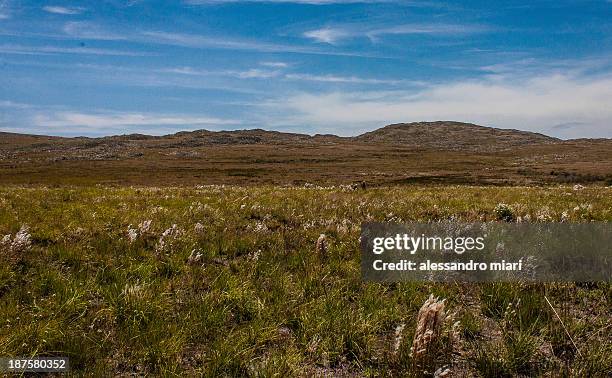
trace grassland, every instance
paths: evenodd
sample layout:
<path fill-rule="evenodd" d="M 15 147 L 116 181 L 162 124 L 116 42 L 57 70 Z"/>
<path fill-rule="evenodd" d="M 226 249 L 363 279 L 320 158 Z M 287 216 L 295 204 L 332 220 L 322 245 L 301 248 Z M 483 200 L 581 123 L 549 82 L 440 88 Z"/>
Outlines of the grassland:
<path fill-rule="evenodd" d="M 538 188 L 526 187 L 416 186 L 370 188 L 356 191 L 336 188 L 204 186 L 187 188 L 31 187 L 0 187 L 0 238 L 6 234 L 0 255 L 0 356 L 53 355 L 70 357 L 74 375 L 105 376 L 120 374 L 231 376 L 410 376 L 431 375 L 438 368 L 448 367 L 452 376 L 610 376 L 612 372 L 612 285 L 603 283 L 567 284 L 505 284 L 363 283 L 360 278 L 358 238 L 362 221 L 432 221 L 444 219 L 495 221 L 494 207 L 501 202 L 509 204 L 516 216 L 536 222 L 612 220 L 612 189 L 599 186 L 574 191 L 571 186 Z M 409 354 L 418 310 L 431 293 L 445 299 L 447 309 L 459 323 L 458 333 L 434 354 L 426 371 L 414 365 Z M 15 249 L 10 246 L 20 229 L 31 238 Z M 317 252 L 314 244 L 322 232 L 327 238 L 327 252 Z M 560 317 L 555 314 L 544 298 L 548 298 Z"/>
<path fill-rule="evenodd" d="M 161 137 L 130 135 L 99 138 L 63 138 L 0 133 L 0 185 L 119 185 L 176 186 L 208 184 L 258 185 L 301 185 L 307 182 L 334 185 L 365 181 L 371 186 L 384 186 L 410 184 L 527 185 L 570 183 L 612 185 L 612 139 L 586 139 L 563 141 L 538 134 L 508 130 L 503 130 L 456 122 L 434 122 L 392 125 L 355 137 L 340 137 L 332 135 L 306 135 L 254 130 L 226 132 L 195 131 L 178 133 Z"/>

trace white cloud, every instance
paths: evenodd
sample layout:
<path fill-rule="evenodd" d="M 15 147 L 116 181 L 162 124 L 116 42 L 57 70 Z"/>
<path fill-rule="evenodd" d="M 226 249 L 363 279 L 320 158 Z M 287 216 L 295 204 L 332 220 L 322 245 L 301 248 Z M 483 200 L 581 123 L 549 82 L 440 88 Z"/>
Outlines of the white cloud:
<path fill-rule="evenodd" d="M 263 43 L 252 41 L 235 40 L 211 37 L 207 36 L 194 34 L 172 33 L 157 31 L 150 31 L 141 33 L 147 37 L 152 38 L 155 43 L 197 48 L 210 47 L 223 48 L 239 50 L 247 50 L 268 51 L 273 52 L 282 50 L 281 46 L 274 44 Z"/>
<path fill-rule="evenodd" d="M 0 53 L 26 55 L 40 55 L 63 54 L 75 54 L 98 55 L 121 56 L 152 56 L 150 53 L 97 48 L 79 47 L 38 46 L 31 46 L 8 44 L 0 45 Z"/>
<path fill-rule="evenodd" d="M 528 79 L 500 78 L 458 82 L 435 85 L 415 91 L 357 92 L 300 93 L 263 104 L 262 112 L 275 115 L 266 119 L 271 125 L 312 126 L 319 132 L 336 132 L 346 135 L 355 134 L 391 123 L 433 120 L 453 120 L 471 122 L 488 126 L 535 131 L 566 138 L 581 137 L 612 137 L 612 109 L 609 105 L 609 100 L 612 96 L 612 76 L 593 78 L 553 75 L 532 77 Z M 569 123 L 573 127 L 558 127 Z"/>
<path fill-rule="evenodd" d="M 0 20 L 3 20 L 11 18 L 10 11 L 10 5 L 9 0 L 0 0 Z"/>
<path fill-rule="evenodd" d="M 80 39 L 107 40 L 121 40 L 126 39 L 126 37 L 104 29 L 97 25 L 90 22 L 78 21 L 73 22 L 68 22 L 64 25 L 63 30 L 67 35 Z"/>
<path fill-rule="evenodd" d="M 283 44 L 270 43 L 253 40 L 239 39 L 232 39 L 223 37 L 192 34 L 176 33 L 172 33 L 160 31 L 146 31 L 141 33 L 141 37 L 134 38 L 134 40 L 151 43 L 172 45 L 193 48 L 212 48 L 234 50 L 265 52 L 285 52 L 318 55 L 347 56 L 353 56 L 372 57 L 372 55 L 351 52 L 335 51 L 329 51 L 307 47 Z"/>
<path fill-rule="evenodd" d="M 185 66 L 187 67 L 179 67 L 159 69 L 158 71 L 164 73 L 168 73 L 184 75 L 199 76 L 205 76 L 214 74 L 211 71 L 194 69 L 194 68 Z"/>
<path fill-rule="evenodd" d="M 232 70 L 214 71 L 197 69 L 190 67 L 176 67 L 174 68 L 167 68 L 158 70 L 158 72 L 194 76 L 226 76 L 244 79 L 263 79 L 275 77 L 280 74 L 280 70 L 269 70 L 256 68 L 252 68 L 247 70 Z"/>
<path fill-rule="evenodd" d="M 74 7 L 52 6 L 44 6 L 42 9 L 47 12 L 55 14 L 68 15 L 74 15 L 79 14 L 83 12 L 83 8 L 78 7 Z"/>
<path fill-rule="evenodd" d="M 324 75 L 298 74 L 288 74 L 284 77 L 290 80 L 311 81 L 325 82 L 330 83 L 340 83 L 363 84 L 398 84 L 403 81 L 397 80 L 386 80 L 382 79 L 362 78 L 353 76 L 345 77 L 347 76 Z"/>
<path fill-rule="evenodd" d="M 213 5 L 217 4 L 240 3 L 240 2 L 245 3 L 249 2 L 252 3 L 290 3 L 301 4 L 318 5 L 341 4 L 373 3 L 391 2 L 393 0 L 187 0 L 186 3 L 194 5 Z"/>
<path fill-rule="evenodd" d="M 244 71 L 237 71 L 239 72 L 227 71 L 231 74 L 235 74 L 238 78 L 257 78 L 262 79 L 275 77 L 279 75 L 278 71 L 267 70 L 257 69 L 251 69 Z"/>
<path fill-rule="evenodd" d="M 404 24 L 404 25 L 375 29 L 368 31 L 365 35 L 374 40 L 383 35 L 399 35 L 422 34 L 447 35 L 461 35 L 485 32 L 491 30 L 489 27 L 478 25 L 443 24 Z"/>
<path fill-rule="evenodd" d="M 78 132 L 91 135 L 102 134 L 108 135 L 109 131 L 123 133 L 144 132 L 150 134 L 159 134 L 159 130 L 172 130 L 172 128 L 164 128 L 164 126 L 173 126 L 175 131 L 177 126 L 180 130 L 198 128 L 206 126 L 236 125 L 242 123 L 239 121 L 206 116 L 188 115 L 141 113 L 119 112 L 108 112 L 88 113 L 69 111 L 59 111 L 50 113 L 37 114 L 33 116 L 32 122 L 35 126 L 53 131 L 58 130 L 66 134 Z"/>
<path fill-rule="evenodd" d="M 309 31 L 302 33 L 307 38 L 313 39 L 318 42 L 332 44 L 336 43 L 338 40 L 346 38 L 351 36 L 351 33 L 345 30 L 340 29 L 328 28 L 323 28 Z"/>
<path fill-rule="evenodd" d="M 8 100 L 0 100 L 0 107 L 6 108 L 17 109 L 27 109 L 31 107 L 31 105 L 29 104 L 21 103 Z"/>
<path fill-rule="evenodd" d="M 362 37 L 366 37 L 373 41 L 377 41 L 381 36 L 388 35 L 423 35 L 427 34 L 432 35 L 461 35 L 485 32 L 491 29 L 485 26 L 475 25 L 445 24 L 404 24 L 388 27 L 377 28 L 360 25 L 349 25 L 334 27 L 328 27 L 307 31 L 303 33 L 304 37 L 312 39 L 318 42 L 333 44 L 341 40 Z"/>
<path fill-rule="evenodd" d="M 287 68 L 289 65 L 287 63 L 283 62 L 261 62 L 260 65 L 268 67 L 277 68 Z"/>
<path fill-rule="evenodd" d="M 77 22 L 69 22 L 64 25 L 62 34 L 47 34 L 24 32 L 14 32 L 0 31 L 0 35 L 44 37 L 56 39 L 80 39 L 103 40 L 124 40 L 141 44 L 152 44 L 176 46 L 199 49 L 221 49 L 241 51 L 251 51 L 267 53 L 292 53 L 312 55 L 346 56 L 353 57 L 381 57 L 377 55 L 359 52 L 343 51 L 288 44 L 268 42 L 253 39 L 233 38 L 221 36 L 168 32 L 162 31 L 140 31 L 128 28 L 117 30 L 90 22 L 79 21 Z M 264 62 L 263 65 L 276 64 L 279 68 L 284 62 Z"/>

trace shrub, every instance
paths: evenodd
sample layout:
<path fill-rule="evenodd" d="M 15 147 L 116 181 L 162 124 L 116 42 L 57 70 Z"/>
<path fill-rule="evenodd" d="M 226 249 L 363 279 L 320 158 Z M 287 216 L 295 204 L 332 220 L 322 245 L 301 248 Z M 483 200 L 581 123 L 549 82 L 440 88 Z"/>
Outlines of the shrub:
<path fill-rule="evenodd" d="M 512 208 L 508 205 L 504 203 L 500 203 L 494 208 L 494 212 L 496 216 L 497 220 L 499 220 L 509 222 L 513 221 L 515 218 L 514 212 Z"/>

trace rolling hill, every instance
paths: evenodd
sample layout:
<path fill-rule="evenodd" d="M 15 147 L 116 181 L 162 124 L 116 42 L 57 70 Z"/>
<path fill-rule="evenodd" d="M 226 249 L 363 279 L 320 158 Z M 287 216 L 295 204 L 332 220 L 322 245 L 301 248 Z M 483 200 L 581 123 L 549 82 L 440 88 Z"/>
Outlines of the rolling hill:
<path fill-rule="evenodd" d="M 333 135 L 311 135 L 261 130 L 214 131 L 200 130 L 157 136 L 134 134 L 96 138 L 78 137 L 72 138 L 0 133 L 0 184 L 84 184 L 107 183 L 145 185 L 237 184 L 300 184 L 306 182 L 333 184 L 365 181 L 377 185 L 421 183 L 494 184 L 522 184 L 566 182 L 607 183 L 612 180 L 612 139 L 561 140 L 540 134 L 517 130 L 499 129 L 452 121 L 392 124 L 354 137 L 341 137 Z"/>
<path fill-rule="evenodd" d="M 535 144 L 543 144 L 559 142 L 560 140 L 555 138 L 536 133 L 509 129 L 500 129 L 459 122 L 440 121 L 436 122 L 421 122 L 394 124 L 357 136 L 354 140 L 362 142 L 371 142 L 387 143 L 418 148 L 432 148 L 450 150 L 463 150 L 502 149 Z"/>

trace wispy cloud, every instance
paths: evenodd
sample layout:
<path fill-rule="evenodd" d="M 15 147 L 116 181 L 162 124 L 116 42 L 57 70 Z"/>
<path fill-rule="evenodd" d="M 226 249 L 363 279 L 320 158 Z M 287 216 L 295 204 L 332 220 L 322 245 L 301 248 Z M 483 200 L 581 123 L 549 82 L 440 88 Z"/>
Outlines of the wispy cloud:
<path fill-rule="evenodd" d="M 155 43 L 166 44 L 188 47 L 212 47 L 233 49 L 240 50 L 277 51 L 283 50 L 281 46 L 274 44 L 263 43 L 254 41 L 233 40 L 225 38 L 217 38 L 194 34 L 174 33 L 159 31 L 150 31 L 141 33 L 145 36 L 153 38 Z"/>
<path fill-rule="evenodd" d="M 199 128 L 212 126 L 239 125 L 240 121 L 207 116 L 176 114 L 163 114 L 128 112 L 100 112 L 88 113 L 68 111 L 59 111 L 43 114 L 37 114 L 33 116 L 32 123 L 39 128 L 43 127 L 53 131 L 60 131 L 67 134 L 82 133 L 89 135 L 108 134 L 109 130 L 117 130 L 122 133 L 143 132 L 158 134 L 160 130 L 168 130 L 164 127 L 172 126 L 174 130 Z"/>
<path fill-rule="evenodd" d="M 424 34 L 453 35 L 461 35 L 487 32 L 492 30 L 490 27 L 481 25 L 444 24 L 405 24 L 396 26 L 370 30 L 365 34 L 371 39 L 375 39 L 383 35 L 395 35 Z"/>
<path fill-rule="evenodd" d="M 19 109 L 27 109 L 33 107 L 29 104 L 28 104 L 16 102 L 9 100 L 0 100 L 0 107 L 6 108 Z"/>
<path fill-rule="evenodd" d="M 324 43 L 335 44 L 338 40 L 350 37 L 355 35 L 354 33 L 350 33 L 349 31 L 338 28 L 329 28 L 325 28 L 317 29 L 304 32 L 304 37 L 312 39 L 318 42 Z"/>
<path fill-rule="evenodd" d="M 318 5 L 341 4 L 375 3 L 391 2 L 394 0 L 187 0 L 185 1 L 187 4 L 198 5 L 213 5 L 217 4 L 240 3 L 290 3 L 301 4 Z"/>
<path fill-rule="evenodd" d="M 259 64 L 266 67 L 279 68 L 286 68 L 290 65 L 284 62 L 262 62 Z"/>
<path fill-rule="evenodd" d="M 124 40 L 126 37 L 101 27 L 98 25 L 90 22 L 80 21 L 73 22 L 67 22 L 62 29 L 66 35 L 80 39 L 107 40 Z"/>
<path fill-rule="evenodd" d="M 226 76 L 244 79 L 265 79 L 275 77 L 281 74 L 280 70 L 272 70 L 268 69 L 252 68 L 245 70 L 221 70 L 215 71 L 192 68 L 193 67 L 175 67 L 173 68 L 165 68 L 157 70 L 158 72 L 194 76 Z"/>
<path fill-rule="evenodd" d="M 118 30 L 88 21 L 67 22 L 62 29 L 63 33 L 49 34 L 18 32 L 20 33 L 0 31 L 0 34 L 16 36 L 32 36 L 59 39 L 121 40 L 142 44 L 150 44 L 176 46 L 198 49 L 220 49 L 242 51 L 250 51 L 266 53 L 291 53 L 313 55 L 346 56 L 372 58 L 387 58 L 379 55 L 350 51 L 344 51 L 292 44 L 268 42 L 255 39 L 239 38 L 232 38 L 225 36 L 220 36 L 160 31 L 141 31 L 126 27 Z M 280 62 L 262 63 L 270 67 L 274 64 L 280 67 L 286 63 Z"/>
<path fill-rule="evenodd" d="M 223 79 L 227 77 L 237 78 L 247 75 L 249 70 L 221 71 L 210 71 L 203 69 L 198 69 L 186 66 L 181 67 L 147 68 L 140 66 L 105 64 L 77 63 L 59 63 L 23 61 L 11 61 L 3 60 L 4 63 L 22 67 L 26 66 L 47 69 L 51 68 L 78 72 L 81 77 L 86 77 L 90 84 L 109 86 L 134 87 L 168 87 L 194 89 L 244 95 L 260 96 L 267 96 L 268 92 L 250 85 L 248 80 L 234 80 L 230 83 Z M 197 98 L 186 98 L 187 101 L 202 101 Z"/>
<path fill-rule="evenodd" d="M 244 71 L 236 72 L 236 76 L 240 78 L 258 78 L 263 79 L 275 77 L 279 75 L 279 71 L 275 71 L 259 69 L 253 68 L 255 69 L 251 69 Z"/>
<path fill-rule="evenodd" d="M 0 20 L 5 20 L 10 18 L 11 17 L 10 6 L 9 0 L 0 0 Z"/>
<path fill-rule="evenodd" d="M 173 33 L 158 31 L 148 31 L 140 33 L 149 40 L 140 40 L 151 43 L 164 44 L 195 48 L 211 48 L 248 51 L 267 52 L 269 53 L 278 52 L 320 55 L 345 56 L 376 57 L 373 55 L 351 52 L 325 50 L 307 47 L 284 44 L 270 43 L 262 42 L 255 40 L 233 39 L 222 37 L 215 37 L 195 34 Z"/>
<path fill-rule="evenodd" d="M 319 75 L 305 74 L 288 74 L 284 77 L 290 80 L 315 81 L 317 82 L 338 83 L 365 84 L 390 84 L 392 85 L 401 83 L 403 81 L 397 80 L 374 79 L 372 78 L 364 78 L 352 76 Z"/>
<path fill-rule="evenodd" d="M 335 44 L 341 40 L 364 37 L 377 42 L 382 36 L 389 35 L 443 35 L 447 36 L 452 35 L 456 36 L 461 35 L 485 32 L 492 30 L 488 27 L 479 25 L 441 24 L 405 24 L 389 27 L 369 27 L 362 25 L 349 25 L 334 27 L 325 27 L 304 32 L 303 36 L 321 43 Z"/>
<path fill-rule="evenodd" d="M 212 36 L 197 34 L 167 32 L 165 31 L 146 31 L 124 30 L 121 34 L 104 26 L 90 22 L 79 21 L 66 23 L 63 28 L 64 36 L 79 39 L 108 40 L 128 40 L 132 42 L 151 44 L 166 45 L 193 48 L 209 48 L 265 52 L 296 52 L 319 53 L 315 49 L 299 47 L 274 43 L 268 43 L 255 40 L 241 39 L 233 39 L 222 36 Z"/>
<path fill-rule="evenodd" d="M 317 132 L 332 132 L 340 130 L 345 134 L 354 134 L 390 123 L 429 120 L 458 120 L 505 128 L 515 128 L 546 133 L 561 137 L 612 137 L 612 109 L 608 103 L 612 95 L 612 76 L 598 77 L 579 77 L 559 75 L 542 75 L 529 78 L 485 79 L 454 82 L 436 85 L 413 91 L 404 90 L 380 92 L 375 91 L 355 92 L 300 93 L 263 104 L 262 111 L 267 114 L 274 113 L 274 117 L 263 121 L 275 126 L 300 125 L 314 127 Z M 572 128 L 560 128 L 555 126 L 572 122 Z"/>
<path fill-rule="evenodd" d="M 209 76 L 215 73 L 207 70 L 195 69 L 191 67 L 186 66 L 184 67 L 180 67 L 162 68 L 157 70 L 158 72 L 165 73 L 185 75 L 198 76 Z"/>
<path fill-rule="evenodd" d="M 612 56 L 609 54 L 600 54 L 592 56 L 575 59 L 540 59 L 532 57 L 527 57 L 520 59 L 505 59 L 501 62 L 480 66 L 479 69 L 485 73 L 500 76 L 507 76 L 509 75 L 526 77 L 543 72 L 571 74 L 576 76 L 586 74 L 600 70 L 606 70 L 612 67 Z"/>
<path fill-rule="evenodd" d="M 143 52 L 127 51 L 121 50 L 97 48 L 81 47 L 70 47 L 48 46 L 32 46 L 9 44 L 0 45 L 0 54 L 38 55 L 69 54 L 103 55 L 116 56 L 150 56 L 154 54 Z"/>
<path fill-rule="evenodd" d="M 68 15 L 74 15 L 82 13 L 84 10 L 84 8 L 79 7 L 75 7 L 53 6 L 44 6 L 42 9 L 47 12 L 55 14 Z"/>

